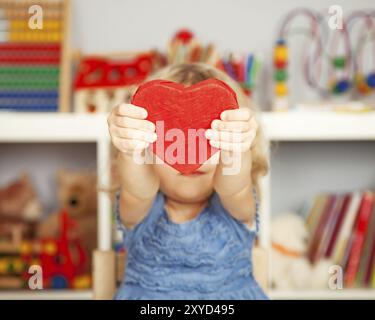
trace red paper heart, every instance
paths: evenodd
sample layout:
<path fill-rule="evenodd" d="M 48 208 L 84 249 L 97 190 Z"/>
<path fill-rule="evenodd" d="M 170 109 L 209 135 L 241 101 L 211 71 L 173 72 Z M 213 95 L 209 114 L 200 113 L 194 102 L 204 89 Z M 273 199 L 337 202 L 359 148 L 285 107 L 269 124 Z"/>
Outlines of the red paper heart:
<path fill-rule="evenodd" d="M 132 98 L 132 104 L 145 108 L 148 112 L 148 120 L 156 124 L 157 141 L 151 145 L 152 152 L 169 165 L 184 174 L 193 173 L 219 149 L 211 147 L 204 135 L 204 131 L 209 128 L 213 119 L 219 119 L 222 111 L 229 109 L 237 109 L 238 105 L 235 92 L 225 83 L 216 79 L 208 79 L 188 87 L 178 83 L 162 80 L 154 80 L 141 85 Z M 196 133 L 198 137 L 194 145 L 193 141 Z"/>

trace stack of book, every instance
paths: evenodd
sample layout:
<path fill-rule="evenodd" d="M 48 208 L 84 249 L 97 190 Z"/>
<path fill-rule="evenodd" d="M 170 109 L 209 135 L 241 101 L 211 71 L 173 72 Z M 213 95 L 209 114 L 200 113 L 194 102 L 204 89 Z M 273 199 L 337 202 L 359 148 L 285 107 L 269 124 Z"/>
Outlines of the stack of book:
<path fill-rule="evenodd" d="M 348 288 L 352 287 L 371 288 L 375 288 L 375 192 L 367 191 L 356 191 L 351 193 L 337 194 L 320 194 L 316 196 L 309 207 L 307 217 L 307 226 L 310 233 L 310 240 L 308 252 L 308 257 L 313 264 L 321 258 L 326 258 L 330 259 L 337 265 L 341 266 L 344 274 L 344 286 Z"/>

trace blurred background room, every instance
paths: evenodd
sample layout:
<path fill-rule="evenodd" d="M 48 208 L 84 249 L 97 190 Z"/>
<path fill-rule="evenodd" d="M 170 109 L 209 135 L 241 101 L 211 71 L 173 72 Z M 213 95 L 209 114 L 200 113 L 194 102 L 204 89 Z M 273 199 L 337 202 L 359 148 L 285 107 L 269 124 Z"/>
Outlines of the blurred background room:
<path fill-rule="evenodd" d="M 109 298 L 122 275 L 125 253 L 114 220 L 111 161 L 113 153 L 108 135 L 107 114 L 117 104 L 129 100 L 137 85 L 154 71 L 166 65 L 184 62 L 203 62 L 221 69 L 237 80 L 259 110 L 259 121 L 263 127 L 271 171 L 262 181 L 261 231 L 256 244 L 267 253 L 268 260 L 263 271 L 267 279 L 266 289 L 271 299 L 375 299 L 375 4 L 373 0 L 340 0 L 332 2 L 324 0 L 204 0 L 0 0 L 0 298 L 9 299 L 27 298 L 78 299 Z M 43 290 L 33 289 L 30 279 L 36 271 L 30 266 L 41 266 L 43 270 Z"/>

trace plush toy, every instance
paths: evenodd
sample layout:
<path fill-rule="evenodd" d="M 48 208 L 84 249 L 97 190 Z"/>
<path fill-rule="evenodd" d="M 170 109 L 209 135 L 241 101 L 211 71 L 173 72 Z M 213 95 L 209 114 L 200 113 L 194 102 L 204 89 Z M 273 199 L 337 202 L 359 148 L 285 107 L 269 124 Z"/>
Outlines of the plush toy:
<path fill-rule="evenodd" d="M 0 219 L 2 220 L 6 219 L 29 222 L 38 220 L 43 215 L 42 206 L 33 187 L 28 174 L 23 173 L 20 177 L 2 188 L 0 188 Z"/>
<path fill-rule="evenodd" d="M 69 236 L 80 239 L 89 257 L 91 256 L 91 252 L 96 248 L 97 240 L 96 234 L 97 218 L 97 191 L 96 176 L 94 173 L 77 171 L 77 172 L 62 170 L 58 172 L 58 190 L 59 210 L 65 210 L 68 214 L 76 223 L 75 233 Z M 38 237 L 43 238 L 59 237 L 59 215 L 56 213 L 52 213 L 39 224 L 37 231 Z"/>
<path fill-rule="evenodd" d="M 319 260 L 315 265 L 311 265 L 306 255 L 308 245 L 309 237 L 303 218 L 293 213 L 284 213 L 276 217 L 272 223 L 271 236 L 272 242 L 271 259 L 272 273 L 271 271 L 272 282 L 272 286 L 277 289 L 324 289 L 328 288 L 329 272 L 329 267 L 334 264 L 328 260 Z"/>

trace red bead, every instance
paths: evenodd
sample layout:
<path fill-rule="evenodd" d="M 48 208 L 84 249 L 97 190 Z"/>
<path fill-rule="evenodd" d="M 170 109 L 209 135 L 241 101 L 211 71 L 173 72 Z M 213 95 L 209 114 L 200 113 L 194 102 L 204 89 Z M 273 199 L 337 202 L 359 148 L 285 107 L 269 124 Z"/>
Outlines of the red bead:
<path fill-rule="evenodd" d="M 274 63 L 274 67 L 277 69 L 285 69 L 287 65 L 287 61 L 285 60 L 275 60 Z"/>

